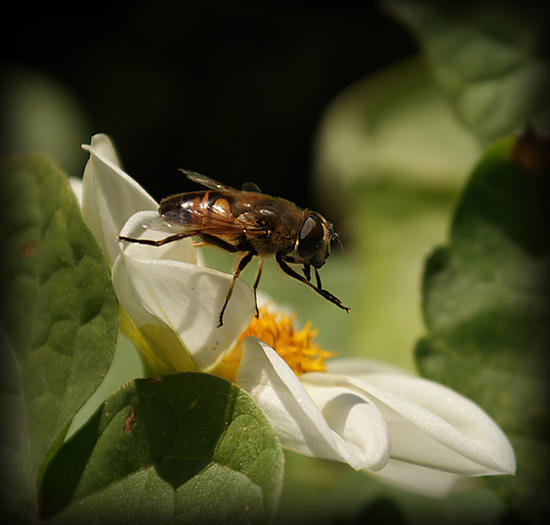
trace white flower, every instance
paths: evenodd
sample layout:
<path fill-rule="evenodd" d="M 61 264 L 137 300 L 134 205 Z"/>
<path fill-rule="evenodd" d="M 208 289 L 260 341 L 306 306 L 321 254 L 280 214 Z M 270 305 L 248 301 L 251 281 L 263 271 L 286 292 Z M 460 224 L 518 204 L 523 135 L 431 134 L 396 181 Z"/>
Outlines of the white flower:
<path fill-rule="evenodd" d="M 113 262 L 120 252 L 116 236 L 127 220 L 135 213 L 140 211 L 157 209 L 157 203 L 137 183 L 122 170 L 114 147 L 107 135 L 99 134 L 92 137 L 91 145 L 82 147 L 90 152 L 90 158 L 85 168 L 83 177 L 82 200 L 83 214 L 105 254 L 108 264 L 112 267 Z"/>
<path fill-rule="evenodd" d="M 515 473 L 515 456 L 509 441 L 493 420 L 476 404 L 454 391 L 440 384 L 410 375 L 402 370 L 365 359 L 332 359 L 327 362 L 326 372 L 311 372 L 296 376 L 272 349 L 260 341 L 248 337 L 243 343 L 243 355 L 237 374 L 236 383 L 250 392 L 269 417 L 286 448 L 311 456 L 337 460 L 338 452 L 331 457 L 308 434 L 312 429 L 306 414 L 296 417 L 304 407 L 316 406 L 330 428 L 340 436 L 355 454 L 347 455 L 340 453 L 340 461 L 345 461 L 355 468 L 376 471 L 382 480 L 410 491 L 433 496 L 442 496 L 459 487 L 464 477 Z M 336 451 L 340 450 L 337 442 L 331 446 Z M 388 449 L 382 443 L 389 438 Z"/>
<path fill-rule="evenodd" d="M 218 374 L 231 380 L 249 392 L 267 415 L 285 448 L 310 456 L 348 463 L 354 468 L 377 472 L 386 481 L 414 491 L 432 495 L 444 495 L 468 476 L 510 474 L 515 471 L 515 458 L 510 443 L 497 425 L 481 408 L 456 392 L 434 382 L 412 376 L 393 367 L 363 359 L 335 359 L 324 365 L 325 354 L 312 348 L 306 327 L 301 333 L 287 327 L 287 342 L 269 341 L 272 346 L 254 337 L 239 338 L 252 319 L 255 310 L 253 290 L 238 278 L 220 329 L 217 319 L 233 276 L 196 265 L 195 248 L 189 239 L 155 247 L 138 244 L 117 243 L 117 235 L 158 239 L 167 235 L 165 231 L 145 227 L 158 223 L 157 206 L 141 187 L 119 168 L 114 150 L 107 137 L 101 135 L 93 137 L 83 183 L 83 207 L 85 216 L 111 264 L 114 287 L 127 322 L 122 324 L 144 354 L 149 369 L 155 373 L 194 370 Z M 255 335 L 279 320 L 265 310 L 266 318 L 257 320 Z M 293 346 L 294 354 L 283 357 L 285 344 Z"/>

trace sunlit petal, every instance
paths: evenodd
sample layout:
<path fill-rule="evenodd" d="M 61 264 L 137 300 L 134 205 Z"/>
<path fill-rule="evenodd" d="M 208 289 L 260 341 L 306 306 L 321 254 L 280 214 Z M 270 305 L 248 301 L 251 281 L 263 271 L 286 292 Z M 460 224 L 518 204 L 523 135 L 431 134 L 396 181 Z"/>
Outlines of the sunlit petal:
<path fill-rule="evenodd" d="M 337 386 L 319 386 L 310 384 L 305 380 L 302 384 L 317 406 L 330 427 L 334 431 L 344 439 L 346 443 L 359 457 L 363 457 L 367 461 L 369 470 L 377 471 L 385 466 L 390 456 L 389 437 L 389 430 L 379 411 L 369 399 L 343 387 Z M 304 374 L 301 378 L 306 379 L 308 374 Z"/>
<path fill-rule="evenodd" d="M 408 371 L 386 362 L 373 359 L 363 358 L 334 358 L 327 361 L 326 371 L 332 374 L 352 376 L 358 379 L 362 379 L 367 380 L 368 375 L 383 373 L 391 373 L 395 376 L 404 375 L 408 376 L 413 375 Z"/>
<path fill-rule="evenodd" d="M 436 383 L 412 376 L 384 374 L 370 374 L 368 382 L 351 377 L 322 374 L 308 374 L 303 380 L 322 386 L 335 383 L 369 397 L 381 412 L 389 428 L 392 442 L 391 457 L 398 460 L 462 475 L 478 475 L 509 474 L 515 472 L 515 458 L 512 447 L 504 434 L 492 419 L 474 403 L 452 390 Z"/>
<path fill-rule="evenodd" d="M 400 377 L 398 381 L 388 375 L 382 375 L 370 376 L 370 383 L 404 398 L 411 404 L 416 404 L 447 423 L 458 432 L 472 445 L 470 450 L 464 442 L 455 444 L 454 449 L 458 452 L 478 463 L 482 467 L 479 475 L 492 474 L 511 474 L 515 472 L 516 464 L 514 452 L 509 441 L 498 425 L 475 403 L 451 389 L 438 383 L 414 376 L 406 377 Z M 429 433 L 431 422 L 422 420 L 423 411 L 415 411 L 407 415 L 408 419 L 421 422 L 425 432 Z M 443 424 L 432 437 L 436 440 L 445 428 Z M 488 470 L 483 472 L 483 467 Z"/>
<path fill-rule="evenodd" d="M 86 165 L 83 178 L 82 205 L 84 217 L 92 230 L 105 255 L 111 267 L 120 250 L 116 236 L 126 222 L 134 213 L 144 210 L 157 210 L 157 203 L 140 186 L 119 167 L 119 162 L 110 139 L 106 135 L 100 134 L 92 137 L 91 146 L 86 145 L 82 147 L 90 152 L 90 159 Z"/>
<path fill-rule="evenodd" d="M 425 496 L 437 498 L 441 498 L 453 493 L 469 490 L 476 488 L 476 478 L 454 474 L 431 468 L 424 467 L 390 459 L 384 468 L 377 472 L 368 472 L 377 479 L 387 484 L 403 490 Z"/>
<path fill-rule="evenodd" d="M 81 207 L 82 205 L 82 179 L 80 178 L 70 176 L 68 178 L 71 188 L 73 192 L 76 196 Z"/>
<path fill-rule="evenodd" d="M 113 269 L 113 281 L 116 295 L 122 306 L 146 338 L 149 331 L 156 330 L 155 326 L 167 327 L 181 343 L 180 349 L 171 339 L 165 346 L 161 340 L 155 340 L 151 346 L 161 360 L 171 364 L 176 371 L 195 369 L 206 372 L 231 348 L 254 314 L 254 295 L 250 286 L 242 280 L 236 281 L 232 297 L 225 312 L 223 327 L 217 328 L 219 315 L 233 276 L 206 268 L 168 259 L 150 260 L 138 259 L 128 256 L 125 252 L 116 259 Z"/>
<path fill-rule="evenodd" d="M 336 389 L 324 392 L 314 392 L 322 407 L 321 410 L 304 388 L 298 378 L 273 349 L 255 338 L 249 337 L 243 342 L 243 355 L 237 375 L 236 383 L 250 393 L 268 416 L 285 448 L 309 456 L 345 462 L 357 469 L 366 468 L 381 468 L 387 458 L 389 443 L 386 426 L 375 407 L 364 398 L 344 389 Z"/>

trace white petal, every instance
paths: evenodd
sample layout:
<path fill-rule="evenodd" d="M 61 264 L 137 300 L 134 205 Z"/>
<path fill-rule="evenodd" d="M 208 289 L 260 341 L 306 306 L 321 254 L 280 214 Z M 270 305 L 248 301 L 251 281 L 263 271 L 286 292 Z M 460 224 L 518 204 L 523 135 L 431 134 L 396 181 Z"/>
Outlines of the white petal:
<path fill-rule="evenodd" d="M 437 498 L 441 498 L 457 492 L 472 490 L 476 487 L 476 478 L 454 474 L 390 459 L 384 468 L 377 472 L 368 471 L 369 474 L 387 484 L 416 494 Z"/>
<path fill-rule="evenodd" d="M 95 153 L 107 159 L 118 168 L 122 168 L 122 163 L 115 146 L 113 142 L 107 134 L 99 133 L 92 136 L 92 137 L 90 146 L 86 145 L 81 146 L 88 151 L 91 147 L 95 152 Z"/>
<path fill-rule="evenodd" d="M 395 375 L 413 375 L 408 371 L 383 361 L 365 358 L 335 358 L 327 361 L 326 371 L 331 374 L 350 376 L 360 379 L 366 379 L 368 375 L 376 373 L 391 373 Z"/>
<path fill-rule="evenodd" d="M 76 196 L 81 207 L 82 205 L 82 179 L 76 177 L 70 176 L 68 177 L 71 188 L 73 192 Z"/>
<path fill-rule="evenodd" d="M 344 389 L 328 389 L 324 392 L 316 391 L 315 395 L 322 405 L 321 410 L 304 388 L 296 375 L 272 348 L 250 336 L 243 342 L 243 354 L 235 382 L 250 393 L 267 415 L 285 448 L 308 456 L 344 462 L 356 469 L 367 468 L 381 468 L 387 459 L 389 447 L 387 429 L 377 410 L 364 398 Z"/>
<path fill-rule="evenodd" d="M 171 260 L 143 260 L 130 257 L 123 253 L 116 259 L 113 269 L 113 281 L 116 295 L 122 306 L 140 329 L 144 326 L 159 325 L 167 327 L 177 335 L 188 352 L 174 351 L 174 345 L 169 342 L 164 349 L 156 340 L 153 349 L 161 360 L 172 365 L 176 371 L 189 370 L 190 355 L 200 371 L 207 371 L 234 345 L 240 334 L 249 323 L 255 311 L 253 290 L 243 280 L 237 280 L 225 313 L 223 327 L 217 328 L 219 315 L 232 279 L 230 275 L 194 265 Z"/>
<path fill-rule="evenodd" d="M 387 375 L 376 375 L 369 378 L 370 383 L 400 396 L 434 414 L 435 418 L 439 418 L 453 428 L 463 436 L 471 446 L 471 459 L 492 472 L 480 472 L 481 475 L 490 474 L 513 474 L 516 469 L 515 454 L 509 441 L 498 425 L 475 403 L 452 389 L 432 381 L 414 376 L 406 377 L 400 377 L 398 381 Z M 421 415 L 420 411 L 416 411 L 415 415 L 409 414 L 411 420 L 422 421 L 425 429 L 429 430 Z M 465 458 L 468 448 L 463 444 L 463 454 Z M 438 432 L 444 429 L 443 424 Z"/>
<path fill-rule="evenodd" d="M 157 203 L 135 181 L 120 169 L 114 147 L 106 135 L 99 134 L 92 137 L 91 145 L 81 146 L 90 152 L 90 158 L 85 168 L 83 179 L 82 206 L 85 219 L 92 230 L 105 255 L 110 266 L 120 251 L 116 236 L 129 218 L 138 211 L 145 210 L 157 210 Z"/>
<path fill-rule="evenodd" d="M 368 396 L 382 413 L 390 430 L 392 445 L 391 458 L 452 473 L 472 476 L 481 475 L 508 474 L 515 472 L 515 457 L 511 445 L 496 423 L 476 404 L 451 389 L 421 378 L 403 375 L 381 374 L 370 374 L 368 382 L 345 376 L 332 376 L 333 380 L 326 374 L 307 374 L 308 381 L 323 385 L 335 380 L 339 384 Z"/>
<path fill-rule="evenodd" d="M 193 246 L 193 242 L 191 238 L 187 238 L 171 242 L 158 247 L 135 243 L 121 241 L 124 253 L 132 258 L 153 260 L 164 259 L 168 259 L 192 264 L 196 264 L 196 250 Z M 132 238 L 136 238 L 156 240 L 162 239 L 170 235 L 161 230 L 150 228 L 150 224 L 154 223 L 160 219 L 159 215 L 157 211 L 141 211 L 132 215 L 121 230 L 120 235 Z"/>
<path fill-rule="evenodd" d="M 320 410 L 331 429 L 343 438 L 348 446 L 360 457 L 364 457 L 369 469 L 376 471 L 384 467 L 389 459 L 390 449 L 389 430 L 378 409 L 369 399 L 341 386 L 312 385 L 307 382 L 307 373 L 301 377 L 302 385 Z"/>

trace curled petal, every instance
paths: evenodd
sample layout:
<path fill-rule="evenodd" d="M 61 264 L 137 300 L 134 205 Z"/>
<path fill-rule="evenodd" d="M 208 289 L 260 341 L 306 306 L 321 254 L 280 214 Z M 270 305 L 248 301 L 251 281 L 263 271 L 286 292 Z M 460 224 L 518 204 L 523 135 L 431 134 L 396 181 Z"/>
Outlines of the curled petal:
<path fill-rule="evenodd" d="M 301 381 L 319 385 L 335 383 L 369 397 L 381 412 L 389 428 L 392 442 L 391 457 L 397 460 L 452 473 L 472 476 L 502 474 L 509 474 L 515 472 L 515 457 L 511 445 L 499 427 L 479 406 L 451 389 L 421 378 L 403 375 L 394 376 L 388 373 L 370 374 L 368 382 L 351 377 L 317 373 L 306 375 Z"/>
<path fill-rule="evenodd" d="M 315 400 L 310 396 L 294 373 L 276 352 L 264 343 L 248 336 L 243 343 L 243 354 L 235 382 L 250 393 L 267 415 L 285 448 L 308 456 L 344 462 L 356 469 L 368 468 L 380 469 L 388 459 L 389 443 L 387 428 L 378 410 L 363 396 L 359 396 L 348 389 L 337 388 L 314 392 Z"/>
<path fill-rule="evenodd" d="M 160 360 L 171 365 L 174 371 L 198 370 L 207 372 L 234 344 L 254 314 L 254 295 L 250 286 L 242 280 L 236 280 L 233 294 L 225 313 L 223 327 L 217 328 L 218 318 L 233 276 L 195 265 L 167 259 L 153 260 L 139 259 L 129 256 L 124 252 L 117 258 L 113 267 L 113 283 L 118 300 L 153 349 Z"/>
<path fill-rule="evenodd" d="M 116 237 L 127 220 L 136 212 L 142 210 L 157 210 L 157 203 L 141 187 L 119 167 L 119 162 L 110 139 L 105 135 L 99 134 L 92 137 L 91 146 L 86 145 L 82 147 L 90 152 L 90 159 L 86 165 L 83 178 L 82 201 L 83 214 L 88 224 L 92 230 L 105 255 L 111 267 L 120 250 Z"/>

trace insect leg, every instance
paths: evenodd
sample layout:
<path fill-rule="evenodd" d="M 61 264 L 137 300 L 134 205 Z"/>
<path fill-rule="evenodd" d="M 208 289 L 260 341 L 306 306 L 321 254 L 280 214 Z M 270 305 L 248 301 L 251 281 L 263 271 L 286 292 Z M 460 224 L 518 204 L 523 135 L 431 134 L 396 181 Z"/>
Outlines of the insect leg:
<path fill-rule="evenodd" d="M 255 279 L 253 286 L 253 289 L 256 290 L 259 284 L 260 278 L 261 276 L 264 263 L 264 259 L 259 259 L 258 269 L 256 274 Z"/>
<path fill-rule="evenodd" d="M 324 288 L 322 286 L 320 275 L 317 269 L 318 268 L 314 268 L 315 275 L 316 279 L 317 287 L 320 289 Z"/>
<path fill-rule="evenodd" d="M 188 233 L 178 233 L 159 240 L 143 239 L 132 238 L 118 235 L 117 237 L 118 241 L 123 241 L 136 243 L 154 246 L 158 247 L 168 243 L 183 239 L 188 237 L 191 235 Z"/>
<path fill-rule="evenodd" d="M 237 247 L 215 236 L 206 234 L 203 234 L 198 237 L 207 245 L 215 246 L 224 250 L 231 253 L 234 253 L 238 251 Z"/>
<path fill-rule="evenodd" d="M 342 305 L 341 301 L 328 291 L 323 289 L 319 286 L 316 286 L 308 281 L 306 278 L 300 275 L 289 266 L 288 265 L 283 258 L 284 257 L 276 254 L 276 260 L 279 266 L 286 274 L 295 279 L 307 285 L 315 291 L 320 295 L 340 308 L 344 310 L 349 313 L 350 309 Z M 320 278 L 317 283 L 320 284 Z"/>
<path fill-rule="evenodd" d="M 255 315 L 257 319 L 259 316 L 259 312 L 257 302 L 257 298 L 256 291 L 259 284 L 260 279 L 262 272 L 264 263 L 264 259 L 260 258 L 259 260 L 257 274 L 256 272 L 255 280 L 253 286 L 254 293 L 255 297 L 255 304 L 256 313 Z"/>
<path fill-rule="evenodd" d="M 232 294 L 236 279 L 239 277 L 242 272 L 250 262 L 254 256 L 254 252 L 247 252 L 239 262 L 236 269 L 233 274 L 233 278 L 229 289 L 224 303 L 219 316 L 219 322 L 217 326 L 219 329 L 223 324 L 223 319 L 224 313 L 230 298 Z"/>
<path fill-rule="evenodd" d="M 302 270 L 307 281 L 311 281 L 310 265 L 308 264 L 304 264 Z M 318 287 L 322 288 L 321 286 Z"/>

